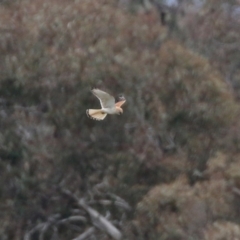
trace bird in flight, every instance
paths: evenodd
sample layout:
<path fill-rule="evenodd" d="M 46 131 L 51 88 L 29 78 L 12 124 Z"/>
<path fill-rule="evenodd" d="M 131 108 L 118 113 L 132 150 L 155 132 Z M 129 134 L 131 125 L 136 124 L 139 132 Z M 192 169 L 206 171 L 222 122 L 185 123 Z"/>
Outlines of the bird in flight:
<path fill-rule="evenodd" d="M 87 116 L 92 119 L 97 120 L 103 120 L 107 115 L 108 114 L 117 114 L 119 115 L 123 113 L 123 109 L 121 107 L 126 101 L 124 97 L 121 97 L 121 99 L 119 102 L 115 103 L 115 101 L 114 97 L 107 93 L 99 89 L 96 88 L 91 90 L 94 95 L 100 100 L 101 108 L 102 109 L 87 109 L 86 112 Z"/>

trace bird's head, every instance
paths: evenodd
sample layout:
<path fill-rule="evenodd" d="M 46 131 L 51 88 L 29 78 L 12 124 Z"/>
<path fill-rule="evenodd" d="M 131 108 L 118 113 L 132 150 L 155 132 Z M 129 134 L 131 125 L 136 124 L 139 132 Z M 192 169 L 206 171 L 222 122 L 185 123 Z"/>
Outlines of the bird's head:
<path fill-rule="evenodd" d="M 123 109 L 120 107 L 116 107 L 117 114 L 120 115 L 123 113 Z"/>

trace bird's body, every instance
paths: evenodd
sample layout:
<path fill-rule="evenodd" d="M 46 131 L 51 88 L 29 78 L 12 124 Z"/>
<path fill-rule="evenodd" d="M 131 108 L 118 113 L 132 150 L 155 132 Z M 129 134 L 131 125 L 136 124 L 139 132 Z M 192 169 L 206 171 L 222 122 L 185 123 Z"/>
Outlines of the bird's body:
<path fill-rule="evenodd" d="M 118 114 L 119 113 L 118 109 L 114 107 L 115 108 L 102 108 L 101 110 L 106 113 L 109 114 Z"/>
<path fill-rule="evenodd" d="M 125 102 L 126 100 L 124 99 L 116 103 L 114 97 L 107 93 L 101 90 L 97 89 L 93 89 L 92 92 L 100 101 L 101 107 L 103 108 L 99 109 L 87 109 L 86 114 L 87 112 L 87 116 L 95 120 L 103 120 L 107 115 L 108 114 L 119 114 L 123 113 L 123 109 L 121 107 Z"/>

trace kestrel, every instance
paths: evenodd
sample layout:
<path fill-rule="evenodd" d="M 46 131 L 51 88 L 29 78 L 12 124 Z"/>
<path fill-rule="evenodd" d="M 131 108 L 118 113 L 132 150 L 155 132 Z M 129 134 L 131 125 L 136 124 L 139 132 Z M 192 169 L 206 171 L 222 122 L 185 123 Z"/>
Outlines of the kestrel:
<path fill-rule="evenodd" d="M 116 103 L 114 97 L 107 93 L 101 90 L 97 89 L 93 89 L 92 92 L 100 101 L 101 107 L 103 108 L 99 109 L 87 109 L 86 112 L 87 116 L 92 119 L 97 120 L 103 120 L 107 115 L 108 114 L 117 114 L 119 115 L 123 113 L 123 109 L 120 107 L 127 101 L 122 96 L 121 101 L 120 101 Z"/>

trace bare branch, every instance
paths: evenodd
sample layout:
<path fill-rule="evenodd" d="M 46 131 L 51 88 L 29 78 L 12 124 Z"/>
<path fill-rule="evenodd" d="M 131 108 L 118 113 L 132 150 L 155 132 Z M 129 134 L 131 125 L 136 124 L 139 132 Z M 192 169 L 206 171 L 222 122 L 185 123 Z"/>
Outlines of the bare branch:
<path fill-rule="evenodd" d="M 75 222 L 81 221 L 82 222 L 87 222 L 87 219 L 85 217 L 81 216 L 70 216 L 70 217 L 63 219 L 62 218 L 59 222 L 58 220 L 58 224 L 62 224 L 66 223 Z"/>
<path fill-rule="evenodd" d="M 40 231 L 39 240 L 44 240 L 44 236 L 46 232 L 52 224 L 53 223 L 48 222 L 46 223 L 45 223 L 43 227 Z"/>
<path fill-rule="evenodd" d="M 108 220 L 95 210 L 87 205 L 84 200 L 85 199 L 81 199 L 79 200 L 76 195 L 75 195 L 70 191 L 66 189 L 61 189 L 61 192 L 73 199 L 77 202 L 79 206 L 83 208 L 90 216 L 93 224 L 100 229 L 104 231 L 108 234 L 113 238 L 117 240 L 121 239 L 122 235 L 120 231 Z"/>
<path fill-rule="evenodd" d="M 240 189 L 235 187 L 232 188 L 233 193 L 234 193 L 239 196 L 240 196 Z"/>
<path fill-rule="evenodd" d="M 38 231 L 39 231 L 44 228 L 45 224 L 46 223 L 41 223 L 39 224 L 33 228 L 28 232 L 26 234 L 25 233 L 24 240 L 31 240 L 31 238 L 32 234 L 33 234 Z"/>
<path fill-rule="evenodd" d="M 83 240 L 87 238 L 95 232 L 95 227 L 90 227 L 90 228 L 85 231 L 85 232 L 81 234 L 76 238 L 72 239 L 73 240 Z"/>
<path fill-rule="evenodd" d="M 109 193 L 108 195 L 115 199 L 115 203 L 116 205 L 121 207 L 125 209 L 126 210 L 130 211 L 132 209 L 130 205 L 122 198 L 118 196 L 115 194 Z"/>
<path fill-rule="evenodd" d="M 83 199 L 80 199 L 78 202 L 79 206 L 80 206 L 88 212 L 92 220 L 92 221 L 95 226 L 109 234 L 110 236 L 117 240 L 121 239 L 122 235 L 120 231 L 109 221 L 99 213 L 95 210 L 87 205 Z"/>

